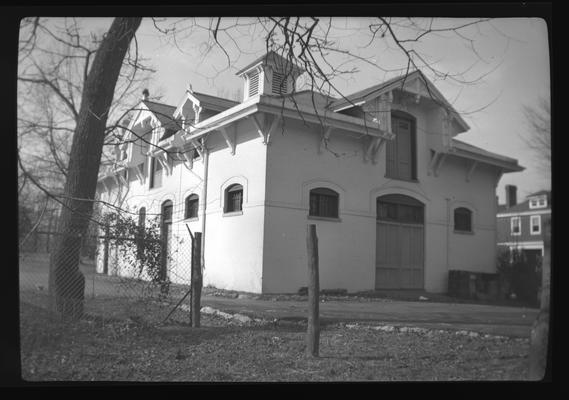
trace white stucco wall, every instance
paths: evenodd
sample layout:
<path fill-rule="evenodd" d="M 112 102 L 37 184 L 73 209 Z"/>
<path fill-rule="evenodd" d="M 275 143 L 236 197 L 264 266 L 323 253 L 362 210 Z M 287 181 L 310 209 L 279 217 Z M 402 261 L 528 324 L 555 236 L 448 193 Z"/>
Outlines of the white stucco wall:
<path fill-rule="evenodd" d="M 207 139 L 207 146 L 210 151 L 209 162 L 206 225 L 205 256 L 206 263 L 203 278 L 204 286 L 255 292 L 261 292 L 263 233 L 266 147 L 259 136 L 254 132 L 252 124 L 242 121 L 238 124 L 236 153 L 232 155 L 228 146 L 219 132 L 212 132 Z M 170 199 L 173 203 L 172 241 L 173 245 L 172 260 L 168 271 L 171 282 L 189 284 L 191 273 L 191 241 L 186 225 L 194 232 L 202 232 L 202 212 L 204 205 L 202 192 L 204 165 L 201 159 L 195 159 L 191 171 L 180 162 L 175 163 L 171 175 L 163 174 L 161 188 L 148 189 L 149 181 L 148 175 L 142 184 L 137 178 L 130 181 L 125 203 L 135 213 L 142 207 L 146 207 L 147 216 L 160 213 L 163 202 Z M 233 183 L 240 183 L 244 189 L 243 214 L 228 216 L 223 213 L 223 190 Z M 198 218 L 184 220 L 185 198 L 193 192 L 200 196 Z M 116 204 L 117 186 L 107 178 L 106 183 L 112 188 L 107 192 L 99 183 L 99 192 L 103 200 Z M 98 261 L 98 268 L 102 273 L 102 263 Z M 102 259 L 102 251 L 97 257 Z M 126 190 L 122 187 L 123 196 Z"/>
<path fill-rule="evenodd" d="M 236 152 L 233 156 L 224 141 L 219 134 L 208 138 L 208 147 L 212 147 L 209 162 L 207 218 L 206 232 L 204 285 L 209 285 L 222 289 L 238 290 L 257 293 L 261 291 L 263 251 L 263 234 L 266 156 L 266 148 L 250 121 L 243 121 L 238 124 Z M 243 185 L 243 214 L 231 215 L 223 213 L 224 190 L 234 182 Z"/>
<path fill-rule="evenodd" d="M 287 121 L 285 134 L 274 135 L 268 148 L 267 175 L 267 212 L 265 220 L 265 240 L 263 292 L 294 292 L 307 284 L 306 225 L 316 223 L 319 242 L 320 272 L 320 288 L 344 288 L 349 291 L 372 290 L 375 284 L 376 198 L 381 195 L 399 193 L 411 196 L 425 204 L 425 290 L 433 292 L 446 292 L 449 269 L 493 272 L 494 268 L 495 231 L 495 171 L 489 167 L 479 167 L 473 174 L 469 182 L 465 181 L 468 167 L 464 160 L 448 157 L 437 177 L 426 174 L 431 156 L 426 144 L 435 140 L 440 129 L 435 118 L 426 114 L 416 106 L 408 106 L 407 110 L 417 118 L 417 143 L 418 183 L 385 179 L 385 145 L 379 155 L 377 164 L 363 162 L 361 142 L 332 133 L 330 149 L 340 156 L 325 151 L 319 154 L 319 136 L 299 123 Z M 340 222 L 314 220 L 307 217 L 309 189 L 323 185 L 340 193 Z M 451 209 L 458 206 L 467 206 L 473 210 L 473 234 L 454 233 Z M 450 221 L 447 221 L 447 197 L 450 205 Z M 450 226 L 447 239 L 447 222 Z"/>
<path fill-rule="evenodd" d="M 449 269 L 493 272 L 495 255 L 495 189 L 496 171 L 487 165 L 478 167 L 467 182 L 466 177 L 469 166 L 464 160 L 448 155 L 437 176 L 427 174 L 430 158 L 429 148 L 440 142 L 440 121 L 437 114 L 429 114 L 419 105 L 409 104 L 406 111 L 416 116 L 418 183 L 385 178 L 385 145 L 377 158 L 377 164 L 363 160 L 364 141 L 333 132 L 329 143 L 330 151 L 319 152 L 320 138 L 315 127 L 308 128 L 299 121 L 286 120 L 284 136 L 280 126 L 275 129 L 267 146 L 263 143 L 250 119 L 238 121 L 235 131 L 227 130 L 237 138 L 236 152 L 232 154 L 222 135 L 215 131 L 208 134 L 207 145 L 210 150 L 207 198 L 204 285 L 257 293 L 295 292 L 307 284 L 306 231 L 308 224 L 316 224 L 319 243 L 321 289 L 344 288 L 351 292 L 375 289 L 376 232 L 376 198 L 383 195 L 398 193 L 413 197 L 425 204 L 425 290 L 433 292 L 446 292 Z M 137 178 L 131 179 L 126 198 L 133 212 L 144 206 L 148 215 L 159 213 L 163 201 L 170 200 L 174 203 L 172 234 L 178 250 L 170 272 L 170 279 L 177 283 L 189 283 L 191 247 L 186 225 L 194 232 L 201 231 L 203 203 L 202 192 L 203 162 L 198 158 L 190 171 L 181 163 L 175 164 L 171 175 L 164 175 L 161 188 L 148 190 L 148 176 L 142 184 Z M 329 187 L 340 194 L 340 221 L 322 221 L 308 218 L 309 190 L 319 186 Z M 223 212 L 224 190 L 233 183 L 241 184 L 244 190 L 243 213 L 227 215 Z M 456 233 L 453 229 L 453 208 L 464 205 L 473 211 L 473 234 Z M 200 195 L 198 219 L 184 220 L 184 200 L 191 192 Z M 116 195 L 116 185 L 107 180 L 113 193 L 109 197 L 100 184 L 102 200 L 111 201 Z"/>

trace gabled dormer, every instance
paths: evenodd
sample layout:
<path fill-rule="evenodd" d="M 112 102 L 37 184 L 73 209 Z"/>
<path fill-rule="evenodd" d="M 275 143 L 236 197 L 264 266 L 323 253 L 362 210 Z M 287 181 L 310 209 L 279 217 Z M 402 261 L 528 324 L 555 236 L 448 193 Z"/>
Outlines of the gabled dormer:
<path fill-rule="evenodd" d="M 271 51 L 251 63 L 236 74 L 244 79 L 244 101 L 259 95 L 275 95 L 277 96 L 294 92 L 297 79 L 305 70 L 273 51 Z"/>
<path fill-rule="evenodd" d="M 133 168 L 135 173 L 141 180 L 143 179 L 147 157 L 158 150 L 159 143 L 172 136 L 179 130 L 180 123 L 173 116 L 176 107 L 165 104 L 149 100 L 149 94 L 145 88 L 142 99 L 137 106 L 133 108 L 130 120 L 123 122 L 126 127 L 122 133 L 120 143 L 115 146 L 114 151 L 116 157 L 113 169 L 118 171 L 124 169 Z"/>
<path fill-rule="evenodd" d="M 239 104 L 238 102 L 206 94 L 193 91 L 191 85 L 188 85 L 184 96 L 173 114 L 174 118 L 181 121 L 182 129 L 187 129 L 211 117 Z"/>
<path fill-rule="evenodd" d="M 380 129 L 391 132 L 391 109 L 405 110 L 410 104 L 426 109 L 434 118 L 430 119 L 432 123 L 432 130 L 440 132 L 439 138 L 428 145 L 438 151 L 452 147 L 452 138 L 458 134 L 465 132 L 469 129 L 468 125 L 434 85 L 419 70 L 397 77 L 355 93 L 333 102 L 330 107 L 333 111 L 355 116 L 369 116 L 380 125 Z"/>
<path fill-rule="evenodd" d="M 531 209 L 543 209 L 548 208 L 549 204 L 548 198 L 549 196 L 549 192 L 545 191 L 541 191 L 528 196 L 527 198 L 530 210 Z"/>

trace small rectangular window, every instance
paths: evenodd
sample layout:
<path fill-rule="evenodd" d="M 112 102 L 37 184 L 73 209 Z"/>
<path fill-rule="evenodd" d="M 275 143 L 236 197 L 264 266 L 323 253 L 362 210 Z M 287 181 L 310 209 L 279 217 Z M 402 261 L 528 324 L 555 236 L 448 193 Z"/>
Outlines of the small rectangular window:
<path fill-rule="evenodd" d="M 530 217 L 531 234 L 533 235 L 537 235 L 541 233 L 541 216 L 539 215 L 535 215 Z"/>
<path fill-rule="evenodd" d="M 515 236 L 517 236 L 521 235 L 521 221 L 520 217 L 512 217 L 511 220 L 511 234 Z"/>

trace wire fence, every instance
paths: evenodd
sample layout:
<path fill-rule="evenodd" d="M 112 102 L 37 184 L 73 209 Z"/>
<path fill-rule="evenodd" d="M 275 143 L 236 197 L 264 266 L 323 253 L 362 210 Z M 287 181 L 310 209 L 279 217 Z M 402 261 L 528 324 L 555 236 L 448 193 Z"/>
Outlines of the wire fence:
<path fill-rule="evenodd" d="M 171 322 L 190 323 L 191 319 L 188 294 L 191 282 L 192 240 L 189 232 L 181 238 L 172 234 L 171 225 L 161 223 L 151 236 L 140 230 L 133 231 L 117 229 L 118 223 L 113 226 L 101 224 L 94 230 L 90 228 L 88 234 L 82 236 L 75 232 L 60 233 L 53 231 L 39 230 L 30 233 L 20 245 L 19 272 L 20 301 L 47 309 L 54 318 L 75 321 L 86 316 L 114 319 L 132 318 L 151 323 Z"/>

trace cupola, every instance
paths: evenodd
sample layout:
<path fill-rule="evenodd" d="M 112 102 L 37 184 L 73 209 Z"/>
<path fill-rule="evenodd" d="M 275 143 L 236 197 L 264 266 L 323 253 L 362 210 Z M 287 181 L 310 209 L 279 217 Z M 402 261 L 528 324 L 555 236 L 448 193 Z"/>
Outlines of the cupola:
<path fill-rule="evenodd" d="M 236 74 L 244 78 L 244 101 L 259 95 L 280 95 L 292 93 L 294 91 L 296 80 L 305 70 L 273 51 L 271 51 L 251 63 Z"/>

